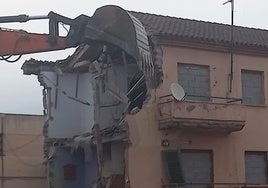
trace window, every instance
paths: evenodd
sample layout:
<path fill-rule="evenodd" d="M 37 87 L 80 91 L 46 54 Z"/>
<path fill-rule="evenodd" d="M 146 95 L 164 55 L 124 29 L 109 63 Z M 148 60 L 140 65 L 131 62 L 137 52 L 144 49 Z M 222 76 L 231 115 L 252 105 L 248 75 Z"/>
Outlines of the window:
<path fill-rule="evenodd" d="M 76 178 L 76 166 L 72 164 L 68 164 L 63 167 L 64 169 L 64 180 L 75 180 Z"/>
<path fill-rule="evenodd" d="M 179 161 L 179 156 L 177 151 L 165 151 L 162 153 L 163 157 L 164 163 L 166 170 L 167 175 L 169 180 L 169 183 L 184 183 L 184 180 L 182 172 L 182 168 Z"/>
<path fill-rule="evenodd" d="M 186 99 L 195 100 L 209 100 L 210 93 L 209 74 L 209 66 L 196 65 L 190 64 L 185 64 L 179 63 L 178 66 L 178 80 L 179 84 L 183 87 L 185 91 L 188 96 L 186 96 Z"/>
<path fill-rule="evenodd" d="M 103 146 L 103 159 L 106 160 L 111 161 L 111 143 L 104 143 Z"/>
<path fill-rule="evenodd" d="M 263 78 L 263 72 L 260 71 L 256 71 L 242 70 L 241 76 L 242 82 L 242 95 L 243 103 L 248 104 L 264 104 L 264 90 L 263 85 L 264 87 Z"/>
<path fill-rule="evenodd" d="M 267 184 L 267 156 L 266 152 L 245 152 L 245 169 L 246 183 L 257 184 Z"/>
<path fill-rule="evenodd" d="M 212 155 L 210 151 L 187 150 L 184 150 L 179 153 L 176 151 L 165 151 L 163 152 L 164 156 L 164 162 L 169 180 L 169 183 L 183 183 L 188 184 L 192 187 L 200 187 L 198 188 L 207 187 L 212 181 Z"/>

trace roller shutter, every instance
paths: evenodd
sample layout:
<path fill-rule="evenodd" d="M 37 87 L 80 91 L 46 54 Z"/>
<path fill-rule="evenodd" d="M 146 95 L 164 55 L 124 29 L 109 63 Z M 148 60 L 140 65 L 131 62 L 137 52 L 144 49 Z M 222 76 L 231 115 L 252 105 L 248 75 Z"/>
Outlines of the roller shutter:
<path fill-rule="evenodd" d="M 262 184 L 267 184 L 267 169 L 266 152 L 246 152 L 245 155 L 245 163 L 246 181 L 247 183 Z"/>

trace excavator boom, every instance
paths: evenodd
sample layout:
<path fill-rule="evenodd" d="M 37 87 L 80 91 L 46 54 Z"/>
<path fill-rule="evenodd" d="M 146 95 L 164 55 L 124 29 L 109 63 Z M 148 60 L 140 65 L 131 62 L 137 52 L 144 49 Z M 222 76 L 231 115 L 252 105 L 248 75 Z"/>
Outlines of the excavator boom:
<path fill-rule="evenodd" d="M 18 30 L 6 29 L 0 28 L 0 55 L 1 57 L 5 56 L 20 55 L 34 53 L 51 51 L 60 50 L 67 48 L 74 47 L 78 45 L 79 36 L 78 34 L 84 24 L 83 21 L 87 22 L 89 17 L 82 15 L 74 19 L 71 19 L 60 15 L 53 12 L 51 12 L 46 16 L 30 16 L 24 15 L 12 16 L 8 16 L 0 17 L 0 23 L 25 22 L 32 20 L 49 19 L 49 34 L 30 33 L 23 30 Z M 70 26 L 70 30 L 66 37 L 59 37 L 59 22 Z"/>
<path fill-rule="evenodd" d="M 107 47 L 114 50 L 119 49 L 127 54 L 131 59 L 135 61 L 140 68 L 147 76 L 151 77 L 153 73 L 151 53 L 147 33 L 141 22 L 130 13 L 122 8 L 116 6 L 108 5 L 97 9 L 92 17 L 89 17 L 83 14 L 73 19 L 51 12 L 46 16 L 35 16 L 31 17 L 26 15 L 10 16 L 0 17 L 0 23 L 17 22 L 26 22 L 30 20 L 43 19 L 49 19 L 49 34 L 44 34 L 30 33 L 20 30 L 10 30 L 0 29 L 0 60 L 6 60 L 13 55 L 20 55 L 32 53 L 43 52 L 65 49 L 65 48 L 76 47 L 79 45 L 87 45 L 91 47 L 92 54 L 95 54 L 99 46 Z M 59 24 L 62 23 L 70 26 L 66 37 L 59 37 Z"/>
<path fill-rule="evenodd" d="M 58 50 L 64 49 L 68 47 L 70 47 L 65 44 L 65 37 L 57 37 L 56 40 L 57 42 L 53 44 L 48 41 L 52 40 L 48 34 L 43 34 L 29 33 L 25 31 L 21 30 L 8 30 L 0 29 L 0 55 L 2 56 L 19 55 L 32 53 L 43 52 Z"/>

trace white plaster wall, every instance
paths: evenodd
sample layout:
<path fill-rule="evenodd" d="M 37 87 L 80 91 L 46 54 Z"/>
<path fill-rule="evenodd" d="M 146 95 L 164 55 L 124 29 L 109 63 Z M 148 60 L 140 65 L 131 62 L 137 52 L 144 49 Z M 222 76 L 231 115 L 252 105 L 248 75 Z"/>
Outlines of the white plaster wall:
<path fill-rule="evenodd" d="M 51 72 L 43 72 L 44 80 L 49 87 L 51 87 L 51 95 L 48 100 L 51 117 L 49 121 L 48 136 L 52 138 L 66 138 L 81 134 L 86 132 L 90 132 L 94 123 L 94 102 L 93 89 L 91 80 L 91 76 L 88 74 L 80 74 L 78 78 L 78 90 L 76 93 L 77 83 L 77 74 L 66 73 L 59 76 L 58 87 L 56 88 L 56 79 L 56 74 Z M 81 103 L 73 100 L 67 97 L 68 96 L 73 97 L 83 101 L 89 102 L 90 106 Z M 58 90 L 58 94 L 56 98 L 56 89 Z M 64 91 L 66 95 L 62 93 Z"/>
<path fill-rule="evenodd" d="M 57 84 L 57 74 L 53 72 L 45 72 L 41 73 L 43 79 L 48 87 L 51 88 L 49 96 L 47 101 L 49 110 L 48 116 L 50 116 L 48 132 L 48 136 L 51 138 L 68 138 L 92 131 L 92 127 L 97 123 L 103 128 L 117 124 L 122 116 L 123 112 L 127 111 L 127 105 L 128 101 L 124 102 L 120 102 L 114 95 L 112 95 L 108 88 L 110 88 L 116 93 L 122 93 L 126 95 L 128 88 L 128 72 L 120 63 L 119 65 L 115 65 L 103 70 L 103 76 L 99 76 L 99 73 L 63 73 L 63 75 L 58 75 L 58 87 Z M 68 98 L 68 96 L 89 103 L 89 106 Z"/>
<path fill-rule="evenodd" d="M 115 93 L 122 93 L 124 96 L 127 92 L 127 74 L 123 66 L 118 65 L 118 66 L 114 65 L 114 66 L 108 69 L 106 75 L 106 80 L 104 83 L 100 82 L 100 88 L 99 92 L 100 100 L 99 102 L 100 106 L 100 114 L 96 116 L 96 120 L 101 127 L 106 127 L 111 126 L 117 123 L 122 116 L 122 114 L 126 109 L 127 103 L 121 102 L 113 95 L 108 91 L 108 87 L 109 88 L 115 91 Z M 101 87 L 105 87 L 104 91 Z M 106 85 L 101 85 L 104 84 Z"/>

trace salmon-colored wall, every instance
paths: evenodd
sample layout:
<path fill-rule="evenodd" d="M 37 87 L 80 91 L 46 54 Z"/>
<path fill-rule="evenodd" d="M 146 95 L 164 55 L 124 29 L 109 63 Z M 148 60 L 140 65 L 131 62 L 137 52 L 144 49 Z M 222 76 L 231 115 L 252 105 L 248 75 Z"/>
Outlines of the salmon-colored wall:
<path fill-rule="evenodd" d="M 4 155 L 0 157 L 0 188 L 12 188 L 16 187 L 25 188 L 47 188 L 47 178 L 45 161 L 43 151 L 43 145 L 44 141 L 43 132 L 43 127 L 45 120 L 45 116 L 32 115 L 4 114 L 0 114 L 0 122 L 1 132 L 3 135 L 3 145 L 4 149 L 3 151 Z"/>
<path fill-rule="evenodd" d="M 131 145 L 128 149 L 128 174 L 130 181 L 131 188 L 161 188 L 163 183 L 167 183 L 164 172 L 162 163 L 161 154 L 161 150 L 173 150 L 188 149 L 211 150 L 213 153 L 213 178 L 215 183 L 245 183 L 244 151 L 268 151 L 268 128 L 267 119 L 268 111 L 266 105 L 261 106 L 245 105 L 237 103 L 233 104 L 222 103 L 222 108 L 215 107 L 221 102 L 214 100 L 207 102 L 196 101 L 192 102 L 176 102 L 180 111 L 174 111 L 172 115 L 177 117 L 198 118 L 222 120 L 242 120 L 246 121 L 244 128 L 238 132 L 229 133 L 209 132 L 203 131 L 203 132 L 172 130 L 160 131 L 158 121 L 160 118 L 159 108 L 160 96 L 166 95 L 170 94 L 170 84 L 178 81 L 177 68 L 177 62 L 204 65 L 210 65 L 210 82 L 211 96 L 241 98 L 241 69 L 255 70 L 264 71 L 265 98 L 267 98 L 268 92 L 266 86 L 268 82 L 268 58 L 234 54 L 234 72 L 233 89 L 232 93 L 228 93 L 228 75 L 230 71 L 230 54 L 222 52 L 210 51 L 179 47 L 163 46 L 164 57 L 163 58 L 163 83 L 152 96 L 150 102 L 142 108 L 138 114 L 126 117 L 129 125 Z M 166 148 L 161 146 L 161 139 L 168 139 L 171 145 Z M 189 111 L 183 111 L 183 107 L 189 105 L 195 105 L 195 110 Z M 201 105 L 209 105 L 211 111 L 202 110 Z"/>

